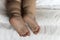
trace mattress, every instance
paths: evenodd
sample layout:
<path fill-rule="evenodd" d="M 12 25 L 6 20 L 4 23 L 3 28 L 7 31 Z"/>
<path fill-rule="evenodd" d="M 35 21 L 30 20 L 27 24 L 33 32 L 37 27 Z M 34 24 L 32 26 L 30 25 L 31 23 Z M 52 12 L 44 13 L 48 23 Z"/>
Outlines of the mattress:
<path fill-rule="evenodd" d="M 41 28 L 39 33 L 36 35 L 34 35 L 30 30 L 31 34 L 32 35 L 25 37 L 20 37 L 16 31 L 15 31 L 11 25 L 8 20 L 10 19 L 6 16 L 5 12 L 6 14 L 5 7 L 5 0 L 0 0 L 0 40 L 60 40 L 60 0 L 36 0 L 36 20 L 40 27 Z"/>

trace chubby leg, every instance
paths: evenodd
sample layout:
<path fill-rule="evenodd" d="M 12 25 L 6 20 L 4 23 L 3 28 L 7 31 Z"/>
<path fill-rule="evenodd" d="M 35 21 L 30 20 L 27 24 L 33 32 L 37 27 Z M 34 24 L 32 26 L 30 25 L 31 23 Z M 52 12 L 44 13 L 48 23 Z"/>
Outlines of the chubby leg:
<path fill-rule="evenodd" d="M 33 32 L 33 33 L 37 34 L 38 33 L 40 28 L 35 19 L 35 12 L 36 14 L 35 9 L 35 2 L 37 1 L 33 0 L 23 0 L 22 3 L 22 13 L 24 14 L 22 14 L 24 21 L 28 24 L 30 28 Z"/>
<path fill-rule="evenodd" d="M 19 34 L 21 36 L 25 36 L 29 35 L 29 31 L 27 27 L 25 22 L 23 20 L 21 14 L 21 0 L 7 0 L 6 6 L 7 10 L 7 14 L 9 18 L 9 21 L 11 24 L 16 30 Z"/>

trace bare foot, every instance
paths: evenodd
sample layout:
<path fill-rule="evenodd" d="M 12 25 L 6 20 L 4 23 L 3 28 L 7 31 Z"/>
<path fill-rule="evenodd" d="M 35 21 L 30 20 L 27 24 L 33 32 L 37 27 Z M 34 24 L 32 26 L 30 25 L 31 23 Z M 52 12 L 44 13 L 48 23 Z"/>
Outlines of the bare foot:
<path fill-rule="evenodd" d="M 21 36 L 28 36 L 30 34 L 28 29 L 26 25 L 21 16 L 18 16 L 10 18 L 10 20 L 9 20 L 11 24 L 16 30 L 19 34 Z"/>
<path fill-rule="evenodd" d="M 34 34 L 37 34 L 38 33 L 40 28 L 38 24 L 36 23 L 35 19 L 30 16 L 27 15 L 25 16 L 24 17 L 25 22 L 29 25 L 30 29 L 32 30 Z"/>

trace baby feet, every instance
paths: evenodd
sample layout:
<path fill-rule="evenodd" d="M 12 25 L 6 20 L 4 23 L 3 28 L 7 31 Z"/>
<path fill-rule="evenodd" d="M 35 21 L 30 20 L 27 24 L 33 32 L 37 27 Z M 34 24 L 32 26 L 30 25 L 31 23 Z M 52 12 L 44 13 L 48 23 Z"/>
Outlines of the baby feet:
<path fill-rule="evenodd" d="M 9 19 L 11 20 L 9 20 L 11 24 L 14 28 L 15 30 L 16 28 L 16 30 L 20 36 L 25 36 L 23 37 L 31 35 L 30 34 L 30 32 L 26 24 L 28 24 L 30 29 L 31 29 L 34 34 L 37 34 L 38 33 L 40 28 L 38 24 L 36 23 L 35 19 L 31 17 L 28 15 L 27 15 L 22 18 L 22 16 L 18 14 L 19 15 L 15 14 L 13 15 L 16 15 L 11 18 Z"/>
<path fill-rule="evenodd" d="M 30 16 L 30 15 L 27 15 L 29 12 L 25 13 L 26 11 L 31 11 L 33 14 L 35 11 L 34 11 L 36 9 L 34 8 L 34 0 L 33 1 L 31 0 L 29 1 L 29 0 L 24 0 L 24 3 L 23 4 L 26 5 L 26 3 L 28 3 L 28 5 L 27 5 L 28 7 L 26 9 L 24 9 L 25 10 L 25 12 L 24 11 L 22 11 L 23 12 L 26 14 L 23 16 L 21 14 L 23 14 L 23 13 L 21 13 L 21 2 L 20 2 L 21 0 L 20 1 L 15 1 L 15 0 L 14 1 L 11 1 L 7 3 L 7 10 L 8 10 L 8 15 L 10 18 L 9 18 L 9 21 L 10 23 L 14 27 L 14 29 L 16 29 L 16 30 L 20 36 L 29 36 L 30 35 L 30 32 L 27 26 L 29 25 L 29 27 L 32 31 L 34 34 L 37 34 L 39 32 L 39 29 L 40 29 L 39 25 L 36 23 L 35 19 L 34 19 L 35 17 L 32 15 Z M 33 5 L 31 6 L 31 3 L 30 2 L 32 2 Z M 26 25 L 27 23 L 28 25 Z M 26 2 L 25 1 L 26 1 Z M 33 10 L 33 11 L 32 11 Z"/>

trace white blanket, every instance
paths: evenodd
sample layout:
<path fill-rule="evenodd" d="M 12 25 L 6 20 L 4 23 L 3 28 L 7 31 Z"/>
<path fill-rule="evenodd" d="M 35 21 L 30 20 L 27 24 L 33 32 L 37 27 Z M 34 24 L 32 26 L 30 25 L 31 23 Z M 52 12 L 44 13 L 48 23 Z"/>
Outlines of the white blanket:
<path fill-rule="evenodd" d="M 5 10 L 5 0 L 0 0 L 0 40 L 60 40 L 60 0 L 37 0 L 36 3 L 36 19 L 38 24 L 40 25 L 41 29 L 39 33 L 40 34 L 34 35 L 31 31 L 31 35 L 28 37 L 20 37 L 17 32 L 13 29 L 8 20 L 8 17 L 4 14 L 6 13 Z"/>

